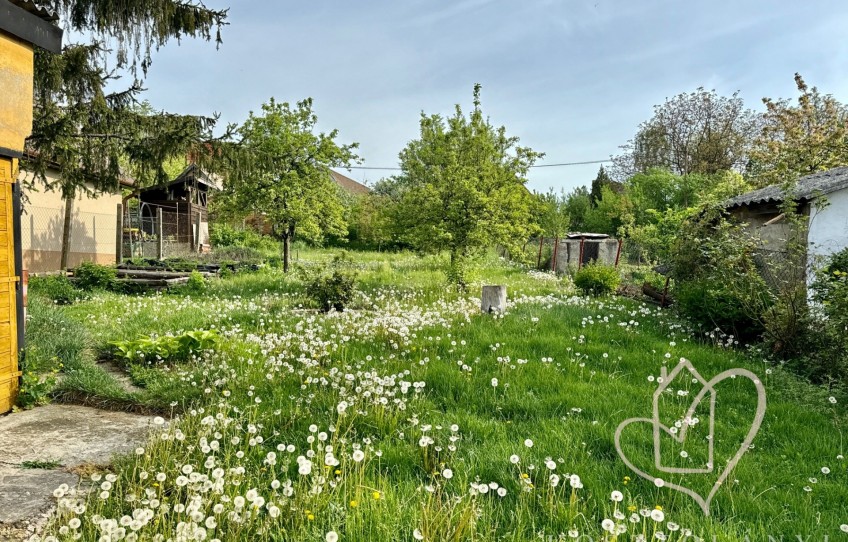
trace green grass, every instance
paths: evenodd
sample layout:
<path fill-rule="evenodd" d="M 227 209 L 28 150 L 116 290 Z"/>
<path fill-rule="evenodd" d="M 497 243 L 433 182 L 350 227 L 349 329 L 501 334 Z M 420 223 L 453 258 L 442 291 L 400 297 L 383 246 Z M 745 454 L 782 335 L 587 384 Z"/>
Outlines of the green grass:
<path fill-rule="evenodd" d="M 669 312 L 623 299 L 575 297 L 570 284 L 486 257 L 467 296 L 445 285 L 442 259 L 399 254 L 355 253 L 361 290 L 351 311 L 324 316 L 308 310 L 299 278 L 272 271 L 241 275 L 211 283 L 204 297 L 169 294 L 135 298 L 103 293 L 63 309 L 63 315 L 85 328 L 93 353 L 106 354 L 109 342 L 196 329 L 219 329 L 225 338 L 218 349 L 183 363 L 130 364 L 127 372 L 143 392 L 129 395 L 91 374 L 61 384 L 79 395 L 180 413 L 136 455 L 119 459 L 107 485 L 92 494 L 71 494 L 51 528 L 54 535 L 75 516 L 81 518 L 82 540 L 94 539 L 119 527 L 101 521 L 134 515 L 141 540 L 176 537 L 177 529 L 207 529 L 207 540 L 323 540 L 330 530 L 347 540 L 479 540 L 555 540 L 574 531 L 600 541 L 604 518 L 627 528 L 616 540 L 636 540 L 662 531 L 669 540 L 682 540 L 687 532 L 711 540 L 844 536 L 839 526 L 848 522 L 848 474 L 842 435 L 846 397 L 807 384 L 753 356 L 700 342 Z M 768 392 L 768 410 L 759 436 L 714 498 L 709 518 L 689 497 L 635 476 L 619 458 L 612 441 L 617 425 L 627 418 L 648 416 L 662 366 L 673 367 L 679 358 L 688 358 L 707 379 L 732 367 L 746 367 L 761 376 Z M 756 400 L 751 383 L 739 378 L 719 386 L 714 444 L 719 468 L 736 452 L 751 422 Z M 662 461 L 675 466 L 701 466 L 707 450 L 701 423 L 683 448 L 664 439 Z M 623 433 L 623 448 L 632 462 L 654 473 L 650 426 L 632 426 Z M 515 303 L 505 315 L 479 315 L 479 285 L 505 283 Z M 673 385 L 690 395 L 669 394 L 662 399 L 663 412 L 679 412 L 696 391 L 691 381 Z M 691 474 L 667 479 L 706 494 L 717 476 Z M 301 265 L 317 265 L 333 256 L 330 251 L 301 251 Z M 665 517 L 662 522 L 641 516 L 660 506 Z M 299 468 L 312 450 L 310 473 L 298 474 Z M 572 488 L 570 474 L 579 475 L 582 487 Z M 623 502 L 610 501 L 613 490 L 623 492 Z M 82 514 L 72 509 L 78 500 L 88 506 Z M 241 507 L 236 500 L 261 497 Z M 338 462 L 324 456 L 328 445 Z"/>

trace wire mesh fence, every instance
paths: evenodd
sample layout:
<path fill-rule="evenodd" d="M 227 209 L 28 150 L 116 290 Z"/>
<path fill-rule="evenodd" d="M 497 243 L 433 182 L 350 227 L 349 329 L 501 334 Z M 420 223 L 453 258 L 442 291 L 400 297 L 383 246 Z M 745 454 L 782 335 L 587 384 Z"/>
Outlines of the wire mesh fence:
<path fill-rule="evenodd" d="M 188 207 L 177 202 L 155 204 L 142 202 L 125 208 L 123 220 L 122 258 L 140 258 L 157 259 L 187 257 L 197 253 L 202 246 L 204 239 L 208 239 L 208 223 L 198 219 L 198 215 L 193 216 Z"/>
<path fill-rule="evenodd" d="M 65 215 L 64 206 L 57 208 L 27 206 L 21 218 L 21 239 L 24 268 L 33 273 L 57 271 L 61 269 L 61 261 Z M 97 213 L 80 211 L 77 207 L 72 213 L 70 222 L 69 239 L 68 266 L 74 267 L 85 260 L 103 264 L 114 263 L 116 259 L 116 244 L 117 226 L 115 213 Z"/>

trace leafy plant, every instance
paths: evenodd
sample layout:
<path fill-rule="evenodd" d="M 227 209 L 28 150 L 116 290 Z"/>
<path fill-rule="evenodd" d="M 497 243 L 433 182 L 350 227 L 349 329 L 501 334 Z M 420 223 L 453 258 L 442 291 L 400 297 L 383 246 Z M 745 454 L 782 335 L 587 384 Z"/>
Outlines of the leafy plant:
<path fill-rule="evenodd" d="M 17 406 L 24 409 L 29 409 L 36 406 L 48 404 L 50 401 L 50 394 L 56 383 L 56 376 L 59 369 L 54 369 L 47 373 L 42 373 L 24 372 L 22 376 L 21 383 L 17 400 Z"/>
<path fill-rule="evenodd" d="M 101 290 L 110 289 L 113 285 L 117 276 L 117 270 L 113 267 L 101 265 L 91 262 L 82 262 L 74 271 L 74 275 L 76 286 L 83 290 Z"/>
<path fill-rule="evenodd" d="M 47 298 L 59 305 L 69 305 L 83 297 L 82 292 L 74 286 L 66 276 L 62 275 L 49 275 L 51 276 L 33 277 L 29 280 L 29 294 L 35 296 L 42 296 Z"/>
<path fill-rule="evenodd" d="M 335 256 L 327 270 L 311 275 L 307 271 L 307 283 L 306 292 L 309 297 L 315 301 L 323 312 L 328 312 L 332 309 L 341 312 L 351 302 L 355 290 L 356 272 L 351 267 L 351 261 L 345 252 Z"/>
<path fill-rule="evenodd" d="M 214 330 L 196 330 L 177 335 L 165 335 L 157 337 L 145 337 L 128 341 L 117 341 L 110 343 L 114 350 L 115 357 L 126 362 L 143 362 L 148 364 L 170 362 L 186 361 L 194 354 L 214 348 L 220 339 L 218 332 Z"/>
<path fill-rule="evenodd" d="M 191 272 L 188 281 L 185 286 L 185 290 L 191 293 L 198 294 L 203 293 L 206 289 L 206 283 L 205 279 L 201 273 L 195 270 Z"/>
<path fill-rule="evenodd" d="M 607 295 L 616 291 L 619 285 L 621 279 L 618 271 L 615 267 L 598 263 L 591 263 L 584 266 L 574 274 L 574 284 L 587 295 Z"/>

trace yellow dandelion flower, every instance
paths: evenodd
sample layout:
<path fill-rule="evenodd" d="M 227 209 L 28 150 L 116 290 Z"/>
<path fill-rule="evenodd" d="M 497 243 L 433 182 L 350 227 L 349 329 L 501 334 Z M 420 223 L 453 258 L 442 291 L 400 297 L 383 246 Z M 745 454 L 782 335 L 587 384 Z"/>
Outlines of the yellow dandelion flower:
<path fill-rule="evenodd" d="M 381 497 L 381 493 L 378 491 L 374 491 L 372 494 L 373 499 L 375 500 L 379 500 Z"/>
<path fill-rule="evenodd" d="M 356 500 L 351 500 L 350 503 L 350 507 L 354 508 L 358 507 L 358 501 Z"/>

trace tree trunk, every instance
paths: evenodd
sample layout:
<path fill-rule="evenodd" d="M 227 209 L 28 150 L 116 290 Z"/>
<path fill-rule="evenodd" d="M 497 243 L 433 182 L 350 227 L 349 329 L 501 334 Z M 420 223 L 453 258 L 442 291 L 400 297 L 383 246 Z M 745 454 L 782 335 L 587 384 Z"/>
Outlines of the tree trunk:
<path fill-rule="evenodd" d="M 75 192 L 72 188 L 65 196 L 65 210 L 63 227 L 61 251 L 60 264 L 60 268 L 63 270 L 67 270 L 70 250 L 71 230 L 73 210 L 73 206 L 75 198 Z"/>
<path fill-rule="evenodd" d="M 283 267 L 284 273 L 288 273 L 290 265 L 290 235 L 288 229 L 282 234 L 283 242 Z"/>

